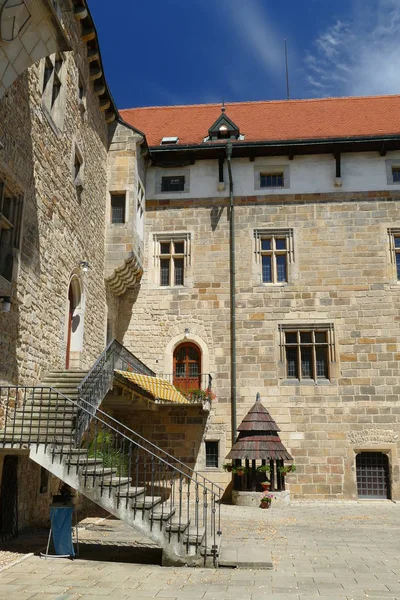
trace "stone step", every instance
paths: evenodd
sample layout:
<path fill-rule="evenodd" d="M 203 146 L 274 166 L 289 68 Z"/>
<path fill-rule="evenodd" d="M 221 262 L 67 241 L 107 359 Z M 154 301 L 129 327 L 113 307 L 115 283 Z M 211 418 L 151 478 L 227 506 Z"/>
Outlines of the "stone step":
<path fill-rule="evenodd" d="M 61 370 L 54 369 L 48 373 L 47 377 L 55 375 L 60 376 L 58 375 L 63 375 L 68 376 L 69 374 L 73 375 L 82 374 L 84 378 L 88 373 L 90 371 L 86 370 L 77 369 Z"/>
<path fill-rule="evenodd" d="M 114 487 L 123 488 L 129 486 L 131 482 L 131 478 L 129 477 L 119 477 L 118 475 L 114 477 L 109 479 L 104 479 L 100 484 L 104 487 Z"/>
<path fill-rule="evenodd" d="M 95 477 L 101 477 L 105 475 L 113 475 L 117 473 L 117 470 L 114 468 L 105 467 L 103 468 L 102 466 L 98 467 L 94 466 L 95 467 L 83 468 L 82 469 L 82 474 L 86 476 Z"/>
<path fill-rule="evenodd" d="M 182 518 L 180 522 L 178 517 L 175 517 L 175 519 L 173 519 L 169 522 L 166 525 L 166 531 L 171 532 L 178 532 L 182 533 L 186 531 L 189 526 L 190 522 L 190 520 L 186 520 Z"/>
<path fill-rule="evenodd" d="M 23 408 L 17 408 L 16 415 L 24 414 L 29 416 L 33 418 L 37 415 L 48 416 L 63 414 L 68 414 L 72 415 L 76 413 L 78 409 L 74 405 L 70 404 L 62 406 L 51 406 L 44 404 L 40 404 L 36 403 L 27 405 Z"/>
<path fill-rule="evenodd" d="M 86 465 L 102 465 L 102 461 L 101 459 L 93 458 L 88 458 L 85 454 L 81 457 L 78 455 L 65 459 L 66 464 L 69 465 L 85 466 Z"/>
<path fill-rule="evenodd" d="M 161 497 L 151 496 L 145 496 L 143 497 L 139 496 L 138 498 L 137 496 L 131 506 L 132 506 L 133 509 L 142 509 L 149 510 L 156 506 L 162 502 L 162 498 Z"/>
<path fill-rule="evenodd" d="M 175 513 L 175 508 L 165 507 L 164 507 L 162 511 L 162 507 L 151 513 L 151 519 L 157 521 L 167 521 L 173 517 Z"/>
<path fill-rule="evenodd" d="M 204 539 L 205 535 L 205 529 L 203 528 L 199 528 L 198 533 L 197 531 L 192 529 L 190 527 L 188 531 L 184 533 L 184 538 L 183 538 L 185 543 L 189 543 L 191 545 L 201 545 Z"/>
<path fill-rule="evenodd" d="M 0 431 L 0 445 L 6 443 L 13 443 L 36 444 L 44 444 L 42 445 L 56 444 L 58 445 L 72 443 L 74 442 L 74 436 L 70 435 L 58 436 L 53 437 L 44 435 L 43 434 L 35 435 L 24 432 L 23 434 L 19 433 L 13 433 L 9 431 L 3 432 Z"/>
<path fill-rule="evenodd" d="M 145 492 L 145 488 L 143 487 L 129 487 L 129 488 L 121 490 L 122 491 L 117 491 L 116 495 L 120 498 L 133 498 L 144 494 Z"/>
<path fill-rule="evenodd" d="M 36 428 L 39 426 L 48 427 L 58 428 L 63 429 L 72 428 L 75 420 L 71 418 L 67 419 L 64 415 L 60 414 L 56 417 L 43 414 L 31 415 L 29 416 L 21 414 L 22 415 L 17 415 L 13 421 L 16 426 L 22 426 Z"/>

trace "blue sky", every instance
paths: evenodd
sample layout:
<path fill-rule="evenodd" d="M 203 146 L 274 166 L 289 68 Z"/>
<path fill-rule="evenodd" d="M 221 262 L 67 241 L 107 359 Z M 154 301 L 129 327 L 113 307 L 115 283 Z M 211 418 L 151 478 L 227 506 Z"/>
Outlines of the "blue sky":
<path fill-rule="evenodd" d="M 284 39 L 287 38 L 291 97 L 295 98 L 400 93 L 400 0 L 130 0 L 114 0 L 112 5 L 104 0 L 88 0 L 98 32 L 107 81 L 119 109 L 140 106 L 203 103 L 212 102 L 279 99 L 286 98 L 284 54 Z"/>

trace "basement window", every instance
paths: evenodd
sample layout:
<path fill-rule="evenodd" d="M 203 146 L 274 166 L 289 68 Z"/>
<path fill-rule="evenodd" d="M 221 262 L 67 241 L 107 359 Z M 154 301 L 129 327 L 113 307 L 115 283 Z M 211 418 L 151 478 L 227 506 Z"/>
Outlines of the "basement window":
<path fill-rule="evenodd" d="M 184 191 L 185 187 L 185 176 L 163 176 L 161 182 L 161 192 L 177 192 Z"/>
<path fill-rule="evenodd" d="M 392 175 L 393 183 L 400 183 L 400 166 L 398 167 L 392 167 Z"/>
<path fill-rule="evenodd" d="M 284 172 L 278 172 L 276 173 L 260 173 L 260 188 L 283 187 L 284 187 Z"/>
<path fill-rule="evenodd" d="M 205 441 L 206 466 L 206 468 L 219 468 L 219 441 Z"/>

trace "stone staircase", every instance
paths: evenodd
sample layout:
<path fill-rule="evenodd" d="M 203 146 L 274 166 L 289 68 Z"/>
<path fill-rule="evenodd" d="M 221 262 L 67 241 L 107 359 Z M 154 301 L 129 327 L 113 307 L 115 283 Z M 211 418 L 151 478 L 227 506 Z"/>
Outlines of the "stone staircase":
<path fill-rule="evenodd" d="M 0 446 L 10 448 L 28 448 L 32 460 L 118 518 L 137 529 L 162 547 L 164 564 L 217 565 L 220 538 L 219 513 L 219 502 L 222 490 L 167 453 L 97 408 L 102 398 L 97 399 L 95 407 L 82 397 L 81 383 L 87 373 L 83 371 L 52 371 L 38 387 L 0 387 L 0 404 L 5 408 L 0 434 Z"/>

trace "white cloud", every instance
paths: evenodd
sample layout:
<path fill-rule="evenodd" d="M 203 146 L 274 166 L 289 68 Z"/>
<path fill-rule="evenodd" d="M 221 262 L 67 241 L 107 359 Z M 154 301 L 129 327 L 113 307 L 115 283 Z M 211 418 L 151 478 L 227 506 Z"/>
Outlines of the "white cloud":
<path fill-rule="evenodd" d="M 236 38 L 242 49 L 253 55 L 253 59 L 257 61 L 269 74 L 273 73 L 282 72 L 284 56 L 283 43 L 283 36 L 280 36 L 277 25 L 265 11 L 265 5 L 257 0 L 231 0 L 226 4 L 223 2 L 217 2 L 213 7 L 218 7 L 224 11 L 220 16 L 225 22 L 228 20 Z"/>
<path fill-rule="evenodd" d="M 366 95 L 400 93 L 400 75 L 399 71 L 400 49 L 400 0 L 375 0 L 369 4 L 364 2 L 354 2 L 353 17 L 346 22 L 337 20 L 315 40 L 312 51 L 306 56 L 306 68 L 308 88 L 314 95 Z"/>

